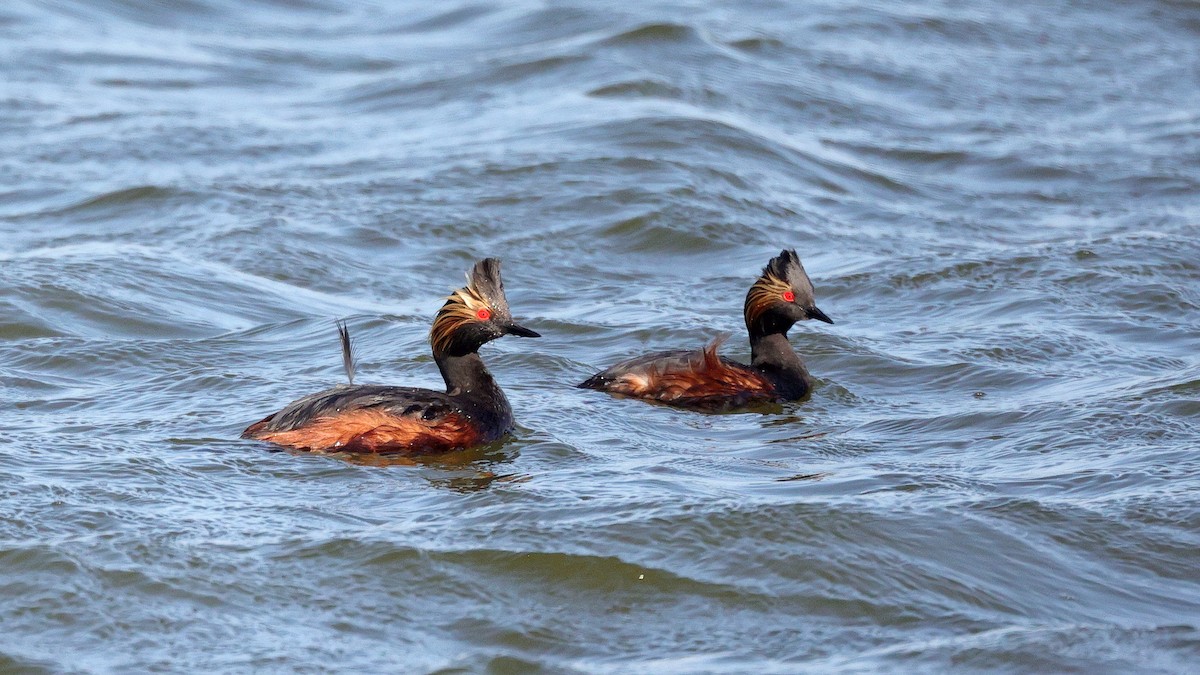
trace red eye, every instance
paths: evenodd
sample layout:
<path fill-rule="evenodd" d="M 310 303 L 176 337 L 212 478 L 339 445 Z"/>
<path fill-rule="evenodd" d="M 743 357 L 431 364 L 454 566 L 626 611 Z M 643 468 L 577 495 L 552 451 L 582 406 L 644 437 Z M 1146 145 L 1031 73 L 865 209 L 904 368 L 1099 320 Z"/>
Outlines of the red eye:
<path fill-rule="evenodd" d="M 482 321 L 490 320 L 491 316 L 491 313 L 489 309 L 485 308 L 480 308 L 476 313 L 477 318 Z"/>
<path fill-rule="evenodd" d="M 795 295 L 793 291 L 789 290 L 783 293 L 782 296 L 783 300 L 790 303 L 795 301 Z"/>

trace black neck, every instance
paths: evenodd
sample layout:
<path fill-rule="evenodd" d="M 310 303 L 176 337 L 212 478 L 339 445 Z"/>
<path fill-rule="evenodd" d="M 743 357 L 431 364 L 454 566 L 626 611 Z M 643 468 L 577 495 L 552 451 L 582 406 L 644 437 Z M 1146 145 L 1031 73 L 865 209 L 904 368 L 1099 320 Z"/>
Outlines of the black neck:
<path fill-rule="evenodd" d="M 467 413 L 480 416 L 482 422 L 497 424 L 511 428 L 512 422 L 511 408 L 504 394 L 495 381 L 477 352 L 470 352 L 466 354 L 453 356 L 435 353 L 434 358 L 445 381 L 447 394 L 456 398 Z"/>
<path fill-rule="evenodd" d="M 811 381 L 809 374 L 803 362 L 787 340 L 786 329 L 764 333 L 752 332 L 750 338 L 752 353 L 751 365 L 769 378 L 775 384 L 779 394 L 790 399 L 803 397 L 809 390 Z"/>

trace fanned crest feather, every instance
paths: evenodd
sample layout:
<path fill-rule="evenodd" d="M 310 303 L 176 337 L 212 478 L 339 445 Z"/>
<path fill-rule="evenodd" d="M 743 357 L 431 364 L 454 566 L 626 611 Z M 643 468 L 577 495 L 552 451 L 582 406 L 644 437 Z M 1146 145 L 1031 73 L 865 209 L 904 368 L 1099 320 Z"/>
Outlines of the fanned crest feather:
<path fill-rule="evenodd" d="M 348 326 L 344 320 L 337 320 L 336 323 L 339 334 L 342 349 L 343 365 L 349 384 L 353 385 L 356 367 L 356 365 L 353 355 L 351 339 L 348 330 Z"/>

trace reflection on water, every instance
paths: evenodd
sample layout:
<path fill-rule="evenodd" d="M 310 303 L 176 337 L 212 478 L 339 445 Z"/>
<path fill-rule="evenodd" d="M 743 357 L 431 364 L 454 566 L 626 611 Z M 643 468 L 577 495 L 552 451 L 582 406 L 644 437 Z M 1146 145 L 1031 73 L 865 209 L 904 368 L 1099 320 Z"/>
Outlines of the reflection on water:
<path fill-rule="evenodd" d="M 501 441 L 484 446 L 435 455 L 408 456 L 396 454 L 374 454 L 335 452 L 310 452 L 279 447 L 263 443 L 264 450 L 300 456 L 321 456 L 359 466 L 372 467 L 410 467 L 416 470 L 433 486 L 464 493 L 488 488 L 494 483 L 519 483 L 529 481 L 531 476 L 514 473 L 495 473 L 517 460 L 520 454 L 510 441 Z"/>

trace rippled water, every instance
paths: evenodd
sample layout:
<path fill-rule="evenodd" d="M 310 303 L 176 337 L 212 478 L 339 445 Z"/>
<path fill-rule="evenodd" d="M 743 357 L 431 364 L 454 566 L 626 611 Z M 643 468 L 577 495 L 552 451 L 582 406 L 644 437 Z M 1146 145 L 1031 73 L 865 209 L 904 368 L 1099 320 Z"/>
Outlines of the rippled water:
<path fill-rule="evenodd" d="M 1200 661 L 1200 12 L 1197 2 L 528 2 L 374 3 L 345 0 L 17 0 L 0 6 L 0 486 L 0 671 L 370 671 L 794 672 L 798 670 L 1186 671 Z M 508 443 L 417 463 L 290 454 L 236 438 L 242 427 L 298 396 L 342 381 L 333 318 L 350 319 L 364 381 L 439 386 L 426 341 L 429 320 L 475 257 L 501 256 L 514 315 L 546 337 L 491 344 L 484 355 L 511 398 L 520 427 Z M 766 260 L 785 246 L 799 249 L 834 326 L 803 324 L 791 336 L 820 382 L 810 402 L 763 412 L 707 416 L 613 398 L 569 386 L 619 358 L 733 334 L 725 353 L 748 358 L 739 309 L 747 287 Z"/>

